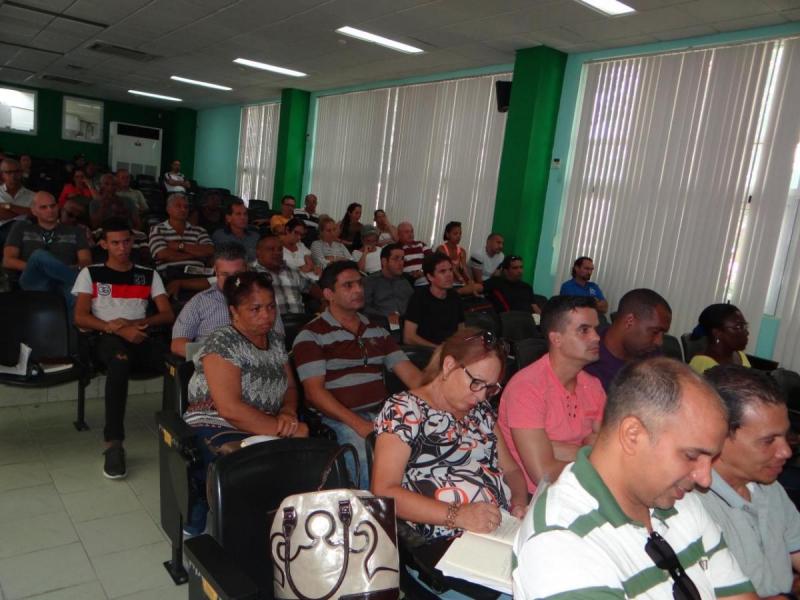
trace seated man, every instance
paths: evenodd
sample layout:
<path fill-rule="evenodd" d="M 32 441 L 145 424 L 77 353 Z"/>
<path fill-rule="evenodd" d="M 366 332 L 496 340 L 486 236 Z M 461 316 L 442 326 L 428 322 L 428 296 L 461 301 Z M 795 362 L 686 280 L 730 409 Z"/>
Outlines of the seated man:
<path fill-rule="evenodd" d="M 243 246 L 246 252 L 247 261 L 250 262 L 256 259 L 256 248 L 259 238 L 258 230 L 248 225 L 248 211 L 243 201 L 237 198 L 230 201 L 227 205 L 225 212 L 225 226 L 214 231 L 211 237 L 215 245 L 234 242 Z"/>
<path fill-rule="evenodd" d="M 190 219 L 193 224 L 203 228 L 211 236 L 226 225 L 225 216 L 223 212 L 223 195 L 217 190 L 210 190 L 200 196 L 199 201 L 199 210 L 190 214 Z"/>
<path fill-rule="evenodd" d="M 260 239 L 257 246 L 257 260 L 251 263 L 251 270 L 270 273 L 276 302 L 280 315 L 285 316 L 291 314 L 304 314 L 306 311 L 303 299 L 303 294 L 308 293 L 313 297 L 321 300 L 322 294 L 318 286 L 299 272 L 288 267 L 283 261 L 283 247 L 280 238 L 271 233 Z"/>
<path fill-rule="evenodd" d="M 309 194 L 305 196 L 303 208 L 294 209 L 294 216 L 301 219 L 305 226 L 305 232 L 302 241 L 306 246 L 310 246 L 318 237 L 319 231 L 319 216 L 316 211 L 318 200 L 316 194 Z"/>
<path fill-rule="evenodd" d="M 185 267 L 204 268 L 214 249 L 213 244 L 204 228 L 192 225 L 188 221 L 189 204 L 185 196 L 178 193 L 169 195 L 166 205 L 168 220 L 152 226 L 149 238 L 150 253 L 162 278 L 167 280 L 198 276 L 185 273 Z"/>
<path fill-rule="evenodd" d="M 534 499 L 514 543 L 513 590 L 515 598 L 609 599 L 613 598 L 672 599 L 727 598 L 757 600 L 751 584 L 728 549 L 718 526 L 714 523 L 692 488 L 711 484 L 711 463 L 722 447 L 728 428 L 725 406 L 713 388 L 685 364 L 661 357 L 625 365 L 610 390 L 601 428 L 593 449 L 581 449 L 575 462 L 567 466 L 556 481 Z"/>
<path fill-rule="evenodd" d="M 470 257 L 469 264 L 474 280 L 478 282 L 486 281 L 499 274 L 499 268 L 504 259 L 503 249 L 504 247 L 504 240 L 503 236 L 497 233 L 490 233 L 486 241 L 485 249 L 473 252 Z"/>
<path fill-rule="evenodd" d="M 123 442 L 125 438 L 124 419 L 131 370 L 163 371 L 165 345 L 152 335 L 151 328 L 170 324 L 174 317 L 159 275 L 153 270 L 133 264 L 130 259 L 132 236 L 128 223 L 120 218 L 104 222 L 101 244 L 108 253 L 106 264 L 96 264 L 82 269 L 71 292 L 76 296 L 75 324 L 82 329 L 97 332 L 91 344 L 95 359 L 106 367 L 104 440 L 106 445 L 103 473 L 107 478 L 115 479 L 124 478 L 127 473 Z M 147 308 L 152 298 L 158 312 L 148 317 Z"/>
<path fill-rule="evenodd" d="M 117 195 L 117 181 L 113 174 L 107 173 L 101 175 L 97 196 L 89 202 L 89 216 L 91 225 L 93 229 L 99 228 L 103 222 L 111 218 L 122 218 L 127 219 L 132 229 L 140 230 L 141 226 L 141 219 L 138 211 L 130 199 Z"/>
<path fill-rule="evenodd" d="M 2 177 L 3 184 L 0 188 L 0 247 L 4 244 L 9 233 L 15 221 L 23 219 L 31 214 L 31 206 L 33 202 L 34 193 L 22 185 L 22 170 L 20 165 L 16 160 L 5 158 L 0 163 L 0 173 Z"/>
<path fill-rule="evenodd" d="M 410 389 L 422 384 L 422 374 L 398 347 L 386 330 L 373 324 L 359 312 L 364 302 L 362 277 L 353 261 L 337 261 L 325 268 L 319 282 L 329 307 L 318 317 L 311 321 L 300 331 L 293 345 L 294 358 L 307 402 L 323 415 L 323 422 L 335 431 L 339 444 L 350 443 L 357 448 L 360 460 L 359 488 L 367 489 L 369 476 L 363 439 L 374 430 L 373 421 L 387 395 L 383 379 L 383 368 L 392 370 Z"/>
<path fill-rule="evenodd" d="M 491 302 L 497 312 L 522 311 L 541 314 L 541 308 L 535 301 L 533 287 L 522 280 L 523 270 L 522 257 L 510 255 L 503 260 L 500 266 L 500 275 L 491 278 L 484 282 L 484 294 Z"/>
<path fill-rule="evenodd" d="M 620 301 L 617 313 L 612 323 L 601 334 L 599 360 L 586 366 L 585 371 L 599 379 L 607 392 L 616 373 L 628 362 L 660 353 L 664 337 L 671 325 L 672 313 L 671 308 L 665 299 L 653 290 L 643 288 L 628 291 Z"/>
<path fill-rule="evenodd" d="M 9 235 L 3 254 L 3 268 L 19 273 L 19 286 L 25 290 L 58 291 L 63 294 L 69 310 L 74 304 L 71 293 L 72 287 L 78 274 L 79 269 L 91 263 L 91 252 L 85 232 L 78 227 L 61 224 L 58 219 L 59 209 L 54 197 L 46 192 L 37 192 L 34 197 L 32 210 L 35 222 L 25 220 L 17 222 Z"/>
<path fill-rule="evenodd" d="M 764 372 L 737 365 L 728 364 L 707 370 L 704 375 L 722 397 L 729 413 L 729 428 L 721 453 L 713 465 L 710 489 L 699 497 L 711 517 L 722 530 L 727 546 L 751 581 L 760 597 L 778 598 L 797 591 L 792 570 L 800 571 L 800 515 L 784 489 L 776 480 L 786 462 L 792 457 L 792 451 L 787 441 L 789 422 L 786 401 L 775 380 Z"/>
<path fill-rule="evenodd" d="M 577 258 L 573 265 L 572 272 L 572 278 L 562 284 L 559 295 L 583 296 L 587 296 L 595 299 L 598 312 L 604 314 L 608 311 L 608 303 L 598 285 L 590 280 L 594 267 L 592 259 L 586 256 Z"/>
<path fill-rule="evenodd" d="M 285 227 L 289 220 L 293 218 L 296 201 L 294 197 L 290 195 L 286 195 L 281 200 L 281 213 L 273 215 L 270 219 L 270 228 L 273 233 L 279 235 L 285 231 Z"/>
<path fill-rule="evenodd" d="M 431 254 L 431 250 L 423 242 L 414 239 L 414 229 L 410 222 L 401 222 L 397 228 L 398 242 L 401 246 L 404 252 L 404 273 L 414 285 L 427 285 L 425 275 L 422 270 L 422 266 L 423 260 L 427 255 Z"/>
<path fill-rule="evenodd" d="M 163 182 L 167 193 L 182 193 L 186 192 L 190 189 L 191 185 L 190 181 L 180 172 L 181 166 L 181 162 L 178 160 L 173 160 L 170 167 L 170 171 L 163 175 Z"/>
<path fill-rule="evenodd" d="M 369 225 L 364 225 L 361 230 L 360 235 L 362 247 L 352 252 L 353 259 L 358 265 L 361 271 L 369 275 L 381 271 L 380 259 L 381 253 L 381 248 L 377 246 L 379 232 L 376 227 Z"/>
<path fill-rule="evenodd" d="M 597 359 L 599 339 L 595 330 L 598 322 L 597 312 L 591 299 L 567 296 L 555 296 L 544 305 L 541 327 L 548 341 L 548 353 L 532 364 L 518 371 L 511 379 L 503 393 L 500 402 L 498 424 L 513 457 L 524 469 L 529 491 L 533 494 L 542 482 L 553 482 L 568 463 L 574 461 L 581 446 L 592 444 L 601 421 L 606 396 L 599 381 L 582 370 L 585 365 Z"/>
<path fill-rule="evenodd" d="M 117 188 L 116 192 L 117 196 L 129 200 L 138 213 L 141 218 L 145 213 L 149 212 L 149 206 L 144 196 L 141 191 L 130 187 L 130 172 L 126 169 L 119 169 L 115 176 L 117 184 Z"/>
<path fill-rule="evenodd" d="M 453 268 L 449 257 L 441 253 L 435 253 L 425 257 L 422 265 L 422 269 L 429 283 L 428 286 L 416 288 L 408 303 L 403 328 L 403 340 L 405 344 L 435 347 L 454 333 L 464 322 L 464 313 L 462 304 L 458 295 L 453 289 Z"/>
<path fill-rule="evenodd" d="M 403 276 L 404 258 L 404 253 L 401 246 L 395 243 L 384 246 L 381 251 L 381 271 L 371 275 L 364 280 L 364 290 L 365 296 L 364 313 L 369 317 L 384 317 L 388 319 L 391 329 L 399 329 L 401 316 L 405 315 L 409 301 L 414 291 L 407 279 Z"/>

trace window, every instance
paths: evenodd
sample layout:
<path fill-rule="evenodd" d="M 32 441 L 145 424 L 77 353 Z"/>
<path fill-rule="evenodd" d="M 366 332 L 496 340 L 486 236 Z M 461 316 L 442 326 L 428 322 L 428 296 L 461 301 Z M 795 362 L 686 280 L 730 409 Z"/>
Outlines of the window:
<path fill-rule="evenodd" d="M 101 144 L 103 140 L 103 113 L 104 107 L 103 102 L 79 98 L 65 96 L 63 100 L 63 126 L 62 135 L 63 139 Z"/>
<path fill-rule="evenodd" d="M 252 199 L 259 199 L 272 203 L 277 147 L 280 107 L 280 102 L 243 107 L 241 113 L 239 156 L 237 171 L 237 188 L 239 196 L 248 202 Z"/>
<path fill-rule="evenodd" d="M 36 134 L 36 92 L 13 88 L 0 87 L 0 130 L 12 131 L 17 133 Z"/>

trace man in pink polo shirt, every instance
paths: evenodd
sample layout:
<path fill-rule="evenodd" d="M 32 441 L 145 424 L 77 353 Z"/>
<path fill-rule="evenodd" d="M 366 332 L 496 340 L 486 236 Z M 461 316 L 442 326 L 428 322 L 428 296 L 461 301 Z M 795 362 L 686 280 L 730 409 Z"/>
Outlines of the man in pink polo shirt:
<path fill-rule="evenodd" d="M 592 444 L 601 422 L 606 399 L 600 380 L 582 370 L 586 365 L 597 360 L 599 356 L 598 316 L 592 297 L 556 296 L 546 303 L 542 312 L 541 327 L 548 339 L 548 354 L 514 375 L 502 395 L 499 410 L 499 426 L 512 456 L 524 470 L 529 492 L 534 493 L 539 482 L 555 480 L 567 464 L 575 460 L 578 449 L 582 446 Z"/>

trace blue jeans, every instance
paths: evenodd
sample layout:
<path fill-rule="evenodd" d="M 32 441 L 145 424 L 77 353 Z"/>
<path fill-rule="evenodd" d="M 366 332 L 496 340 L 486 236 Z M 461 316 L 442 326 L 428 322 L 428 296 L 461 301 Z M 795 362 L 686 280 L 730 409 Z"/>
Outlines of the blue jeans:
<path fill-rule="evenodd" d="M 22 273 L 19 280 L 20 287 L 24 290 L 35 291 L 56 291 L 62 293 L 65 299 L 70 320 L 72 320 L 75 301 L 71 291 L 77 277 L 78 271 L 73 267 L 66 265 L 52 254 L 42 249 L 37 249 L 30 256 L 26 262 L 26 268 Z"/>
<path fill-rule="evenodd" d="M 357 432 L 341 422 L 322 415 L 322 422 L 329 427 L 336 433 L 337 441 L 340 445 L 346 444 L 350 444 L 354 446 L 357 452 L 360 465 L 357 484 L 359 489 L 369 490 L 369 485 L 370 475 L 367 460 L 365 441 Z M 358 409 L 352 410 L 359 416 L 371 422 L 375 419 L 381 407 L 379 406 L 362 409 Z M 355 474 L 355 465 L 352 457 L 349 453 L 345 455 L 347 468 L 351 474 Z"/>

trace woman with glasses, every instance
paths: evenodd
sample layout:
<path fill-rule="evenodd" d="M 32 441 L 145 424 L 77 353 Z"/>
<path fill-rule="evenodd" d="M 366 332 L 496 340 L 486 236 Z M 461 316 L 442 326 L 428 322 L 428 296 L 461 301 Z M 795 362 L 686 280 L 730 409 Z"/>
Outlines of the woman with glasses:
<path fill-rule="evenodd" d="M 491 333 L 465 327 L 446 340 L 434 353 L 424 374 L 425 382 L 421 387 L 390 396 L 375 421 L 376 439 L 372 477 L 372 493 L 395 498 L 397 517 L 404 519 L 427 540 L 455 536 L 464 530 L 485 533 L 493 532 L 501 522 L 501 508 L 520 518 L 524 515 L 528 499 L 524 477 L 509 453 L 497 428 L 495 413 L 488 400 L 500 393 L 506 357 L 505 347 Z"/>
<path fill-rule="evenodd" d="M 705 337 L 706 347 L 704 352 L 693 357 L 688 365 L 699 374 L 719 364 L 734 364 L 750 367 L 750 363 L 744 351 L 748 342 L 748 323 L 738 308 L 734 305 L 721 303 L 708 306 L 701 313 L 698 320 L 698 324 L 693 331 L 691 337 L 694 341 Z"/>

